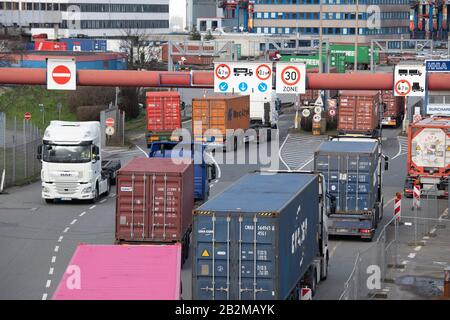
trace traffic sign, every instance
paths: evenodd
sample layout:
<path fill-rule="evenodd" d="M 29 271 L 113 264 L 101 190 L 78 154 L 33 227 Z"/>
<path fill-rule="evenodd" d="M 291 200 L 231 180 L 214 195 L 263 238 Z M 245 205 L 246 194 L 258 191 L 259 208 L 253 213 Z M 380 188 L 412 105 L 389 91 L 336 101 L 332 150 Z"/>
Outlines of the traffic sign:
<path fill-rule="evenodd" d="M 337 106 L 337 102 L 336 99 L 327 99 L 327 106 L 330 108 L 334 108 Z"/>
<path fill-rule="evenodd" d="M 214 92 L 219 93 L 232 93 L 236 92 L 249 94 L 256 93 L 271 93 L 272 89 L 272 64 L 240 61 L 241 62 L 235 62 L 229 63 L 221 62 L 215 63 L 214 80 Z"/>
<path fill-rule="evenodd" d="M 320 114 L 315 114 L 313 117 L 313 121 L 316 122 L 320 122 L 321 120 L 322 119 Z"/>
<path fill-rule="evenodd" d="M 286 94 L 304 94 L 306 91 L 306 80 L 306 67 L 304 63 L 297 63 L 289 62 L 287 63 L 277 62 L 276 81 L 276 92 Z"/>
<path fill-rule="evenodd" d="M 47 58 L 47 90 L 76 90 L 76 64 L 73 58 L 69 59 L 65 59 Z"/>
<path fill-rule="evenodd" d="M 306 118 L 307 117 L 309 117 L 311 113 L 309 109 L 303 109 L 302 114 L 302 116 Z"/>
<path fill-rule="evenodd" d="M 315 114 L 321 114 L 322 112 L 322 107 L 321 106 L 318 106 L 314 107 L 314 110 Z"/>
<path fill-rule="evenodd" d="M 428 72 L 450 72 L 450 60 L 425 60 L 426 70 Z"/>
<path fill-rule="evenodd" d="M 25 112 L 24 117 L 25 120 L 29 121 L 31 118 L 31 113 L 29 112 Z"/>
<path fill-rule="evenodd" d="M 107 126 L 105 130 L 106 135 L 110 136 L 114 135 L 115 130 L 114 127 L 110 126 Z"/>
<path fill-rule="evenodd" d="M 105 121 L 106 126 L 110 127 L 114 126 L 115 121 L 114 120 L 114 119 L 110 117 L 111 118 L 107 118 Z"/>
<path fill-rule="evenodd" d="M 394 96 L 412 96 L 421 97 L 426 95 L 426 71 L 425 66 L 421 65 L 405 65 L 401 64 L 395 66 L 394 81 Z"/>
<path fill-rule="evenodd" d="M 413 117 L 413 123 L 415 123 L 421 120 L 422 120 L 422 116 L 417 114 L 416 113 Z"/>
<path fill-rule="evenodd" d="M 332 117 L 336 116 L 336 109 L 332 108 L 330 108 L 328 112 L 329 112 L 330 117 Z"/>

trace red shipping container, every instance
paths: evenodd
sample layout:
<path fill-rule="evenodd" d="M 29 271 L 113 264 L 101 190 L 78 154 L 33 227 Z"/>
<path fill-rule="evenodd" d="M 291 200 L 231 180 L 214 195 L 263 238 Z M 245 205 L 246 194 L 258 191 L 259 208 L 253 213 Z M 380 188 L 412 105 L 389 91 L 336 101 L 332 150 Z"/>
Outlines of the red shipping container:
<path fill-rule="evenodd" d="M 358 91 L 342 90 L 340 93 L 339 117 L 338 118 L 338 131 L 341 133 L 351 133 L 374 134 L 377 128 L 379 128 L 380 122 L 379 116 L 380 100 L 380 96 L 379 91 Z"/>
<path fill-rule="evenodd" d="M 182 56 L 186 59 L 183 64 L 192 65 L 211 65 L 214 61 L 214 57 L 209 55 L 208 56 L 204 55 L 187 55 L 183 56 L 174 45 L 173 47 L 172 59 L 175 63 L 181 60 Z M 166 44 L 162 46 L 161 58 L 163 62 L 168 62 L 168 45 Z M 196 45 L 189 45 L 187 51 L 199 51 L 200 46 Z M 203 50 L 212 52 L 214 50 L 214 46 L 203 46 Z M 182 48 L 184 47 L 181 43 L 178 47 Z"/>
<path fill-rule="evenodd" d="M 116 242 L 155 242 L 160 243 L 183 242 L 188 241 L 192 223 L 192 212 L 194 204 L 194 168 L 192 163 L 186 163 L 176 164 L 172 158 L 134 158 L 117 172 L 116 226 Z"/>
<path fill-rule="evenodd" d="M 147 133 L 147 142 L 150 143 L 153 141 L 164 140 L 169 140 L 173 131 L 182 127 L 180 105 L 180 94 L 175 91 L 164 91 L 160 92 L 146 92 Z"/>
<path fill-rule="evenodd" d="M 35 50 L 38 51 L 67 51 L 67 43 L 62 42 L 50 41 L 39 41 L 35 42 Z"/>
<path fill-rule="evenodd" d="M 383 114 L 382 125 L 397 126 L 400 124 L 404 114 L 404 109 L 405 97 L 395 97 L 392 90 L 382 91 L 382 102 L 386 105 Z"/>

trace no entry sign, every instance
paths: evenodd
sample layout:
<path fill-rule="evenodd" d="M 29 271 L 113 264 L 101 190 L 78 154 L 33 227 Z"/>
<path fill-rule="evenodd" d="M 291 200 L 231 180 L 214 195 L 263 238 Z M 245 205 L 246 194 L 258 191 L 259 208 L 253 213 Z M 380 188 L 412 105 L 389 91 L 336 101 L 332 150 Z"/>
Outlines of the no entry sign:
<path fill-rule="evenodd" d="M 76 90 L 76 66 L 74 58 L 68 59 L 53 59 L 49 58 L 47 61 L 47 90 Z"/>
<path fill-rule="evenodd" d="M 31 113 L 29 112 L 25 112 L 24 117 L 25 121 L 26 119 L 27 121 L 31 119 Z"/>
<path fill-rule="evenodd" d="M 113 118 L 107 118 L 105 121 L 106 126 L 114 126 L 114 124 L 115 122 Z"/>
<path fill-rule="evenodd" d="M 276 71 L 276 92 L 286 94 L 301 94 L 305 93 L 305 81 L 306 69 L 305 64 L 301 63 L 283 63 L 277 62 Z"/>

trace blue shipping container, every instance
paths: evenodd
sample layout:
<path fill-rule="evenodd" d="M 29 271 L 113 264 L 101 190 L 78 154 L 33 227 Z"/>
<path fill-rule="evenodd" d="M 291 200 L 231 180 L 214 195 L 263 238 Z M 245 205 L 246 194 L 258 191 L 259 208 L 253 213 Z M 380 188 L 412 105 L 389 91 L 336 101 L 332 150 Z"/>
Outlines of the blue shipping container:
<path fill-rule="evenodd" d="M 223 192 L 194 211 L 193 224 L 193 241 L 194 247 L 192 296 L 194 300 L 252 300 L 287 299 L 319 253 L 318 233 L 319 219 L 319 176 L 314 174 L 288 173 L 267 174 L 261 173 L 253 173 L 245 176 Z"/>
<path fill-rule="evenodd" d="M 58 41 L 67 43 L 67 49 L 68 51 L 72 51 L 89 52 L 94 51 L 94 40 L 90 39 L 74 38 L 65 38 Z"/>
<path fill-rule="evenodd" d="M 358 213 L 365 211 L 371 211 L 378 200 L 378 175 L 380 154 L 378 142 L 374 141 L 361 142 L 351 141 L 327 141 L 322 143 L 315 153 L 314 167 L 316 171 L 320 172 L 324 175 L 328 192 L 336 197 L 337 201 L 336 209 L 336 213 L 344 212 L 347 213 L 351 212 Z"/>
<path fill-rule="evenodd" d="M 106 52 L 107 50 L 107 40 L 105 39 L 96 39 L 98 40 L 94 40 L 93 45 L 93 50 L 99 52 Z"/>

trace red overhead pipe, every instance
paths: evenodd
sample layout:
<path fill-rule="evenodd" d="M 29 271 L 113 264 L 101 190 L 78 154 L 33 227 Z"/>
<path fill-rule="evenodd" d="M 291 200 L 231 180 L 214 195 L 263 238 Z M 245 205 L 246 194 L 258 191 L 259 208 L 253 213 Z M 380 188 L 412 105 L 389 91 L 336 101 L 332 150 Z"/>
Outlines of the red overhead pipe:
<path fill-rule="evenodd" d="M 78 70 L 78 76 L 77 83 L 81 86 L 111 86 L 154 87 L 189 87 L 212 88 L 214 81 L 213 71 L 172 72 L 150 71 L 139 71 L 83 70 Z M 307 73 L 307 88 L 316 90 L 321 89 L 325 90 L 330 89 L 363 90 L 392 90 L 393 86 L 393 75 L 390 73 L 360 73 L 359 72 L 346 74 L 323 74 Z M 11 84 L 46 85 L 46 69 L 20 68 L 0 68 L 0 84 Z M 428 75 L 428 86 L 429 90 L 450 91 L 450 73 L 437 73 Z"/>

